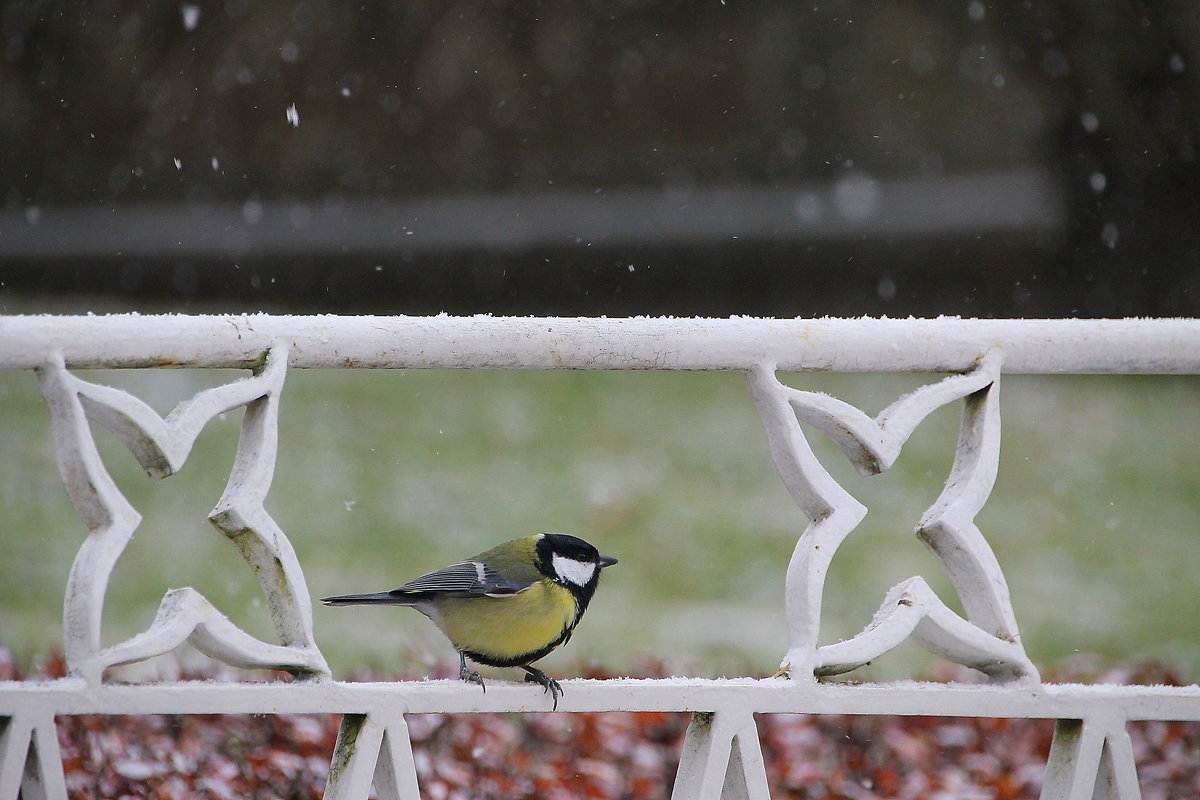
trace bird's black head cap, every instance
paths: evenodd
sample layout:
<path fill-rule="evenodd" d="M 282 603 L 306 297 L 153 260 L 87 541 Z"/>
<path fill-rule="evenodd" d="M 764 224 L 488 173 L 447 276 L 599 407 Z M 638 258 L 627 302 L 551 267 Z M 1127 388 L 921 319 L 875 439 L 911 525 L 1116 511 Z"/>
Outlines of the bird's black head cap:
<path fill-rule="evenodd" d="M 616 563 L 616 559 L 600 555 L 594 546 L 574 535 L 546 533 L 540 535 L 537 542 L 538 566 L 541 572 L 573 593 L 582 608 L 586 607 L 596 589 L 602 568 Z"/>

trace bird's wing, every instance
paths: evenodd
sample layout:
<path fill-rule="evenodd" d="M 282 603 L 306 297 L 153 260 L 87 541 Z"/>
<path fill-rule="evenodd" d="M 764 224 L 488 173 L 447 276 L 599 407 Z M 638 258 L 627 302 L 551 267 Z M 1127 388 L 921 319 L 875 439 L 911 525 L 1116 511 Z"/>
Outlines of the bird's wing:
<path fill-rule="evenodd" d="M 506 580 L 484 563 L 476 561 L 465 561 L 454 564 L 412 580 L 392 592 L 393 596 L 420 593 L 428 593 L 454 596 L 511 595 L 529 586 L 530 582 Z"/>

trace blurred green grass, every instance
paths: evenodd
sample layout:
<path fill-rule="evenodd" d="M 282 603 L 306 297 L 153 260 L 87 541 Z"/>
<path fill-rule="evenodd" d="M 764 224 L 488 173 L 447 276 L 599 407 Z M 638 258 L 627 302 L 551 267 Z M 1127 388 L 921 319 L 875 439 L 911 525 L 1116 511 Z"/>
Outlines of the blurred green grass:
<path fill-rule="evenodd" d="M 283 395 L 278 465 L 268 507 L 295 545 L 313 596 L 383 589 L 509 538 L 537 531 L 574 532 L 618 558 L 570 646 L 543 662 L 553 672 L 585 657 L 618 671 L 647 655 L 699 675 L 770 674 L 785 651 L 782 578 L 804 521 L 774 472 L 755 410 L 740 374 L 613 372 L 291 371 Z M 1192 377 L 1012 377 L 1003 384 L 1004 441 L 998 484 L 978 521 L 1005 569 L 1025 644 L 1036 663 L 1051 664 L 1075 652 L 1098 653 L 1104 660 L 1162 658 L 1195 673 L 1200 665 L 1200 605 L 1195 566 L 1200 555 L 1200 462 L 1194 436 L 1200 425 L 1200 381 Z M 106 606 L 105 641 L 110 644 L 147 627 L 166 588 L 193 584 L 251 633 L 270 634 L 256 581 L 231 547 L 204 519 L 223 488 L 236 445 L 240 412 L 206 429 L 182 473 L 163 482 L 150 481 L 111 434 L 93 425 L 103 457 L 120 486 L 145 518 L 112 578 Z M 61 604 L 67 573 L 84 533 L 56 473 L 47 417 L 32 373 L 0 372 L 4 447 L 1 452 L 0 639 L 24 663 L 61 645 Z M 953 459 L 958 405 L 934 413 L 910 440 L 896 466 L 882 477 L 860 478 L 821 434 L 808 434 L 824 465 L 872 510 L 836 557 L 826 588 L 824 642 L 845 638 L 865 626 L 890 585 L 919 573 L 955 608 L 960 607 L 940 566 L 910 532 L 939 491 Z M 452 663 L 455 654 L 427 621 L 409 610 L 327 608 L 314 610 L 317 639 L 339 676 L 364 667 L 386 674 L 411 666 L 417 652 Z M 126 387 L 165 414 L 177 401 L 241 373 L 198 371 L 89 371 L 84 378 Z M 873 413 L 932 376 L 787 375 L 790 385 L 832 393 Z M 911 646 L 854 674 L 872 678 L 900 677 L 935 662 Z"/>

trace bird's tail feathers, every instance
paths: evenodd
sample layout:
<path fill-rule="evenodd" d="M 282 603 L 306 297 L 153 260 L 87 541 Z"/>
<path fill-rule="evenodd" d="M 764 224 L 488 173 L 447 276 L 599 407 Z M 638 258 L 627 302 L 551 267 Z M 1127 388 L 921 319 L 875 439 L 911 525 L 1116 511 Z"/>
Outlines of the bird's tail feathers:
<path fill-rule="evenodd" d="M 385 592 L 379 593 L 348 595 L 322 598 L 321 602 L 329 606 L 364 605 L 374 604 L 379 605 L 412 605 L 417 598 L 407 597 L 402 594 Z"/>

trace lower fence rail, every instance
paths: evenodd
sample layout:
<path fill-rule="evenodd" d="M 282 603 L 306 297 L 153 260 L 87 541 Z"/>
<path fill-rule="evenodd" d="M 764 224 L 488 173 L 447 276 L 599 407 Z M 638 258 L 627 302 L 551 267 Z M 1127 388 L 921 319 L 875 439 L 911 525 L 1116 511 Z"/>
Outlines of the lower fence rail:
<path fill-rule="evenodd" d="M 1145 720 L 1200 721 L 1200 686 L 1132 686 L 1028 683 L 1019 685 L 921 683 L 855 684 L 802 683 L 782 677 L 769 679 L 621 679 L 564 681 L 559 712 L 691 712 L 692 719 L 686 734 L 672 797 L 677 799 L 770 798 L 754 715 L 767 714 L 903 715 L 1056 720 L 1056 729 L 1044 780 L 1042 798 L 1140 798 L 1127 723 Z M 325 680 L 261 683 L 170 683 L 139 685 L 91 685 L 77 678 L 51 681 L 0 683 L 0 800 L 67 797 L 54 719 L 67 715 L 193 714 L 339 714 L 344 716 L 330 769 L 326 798 L 364 800 L 373 788 L 380 799 L 418 800 L 420 795 L 405 715 L 435 713 L 548 712 L 550 699 L 528 684 L 492 680 L 486 693 L 475 686 L 444 680 L 379 683 L 348 683 Z"/>

